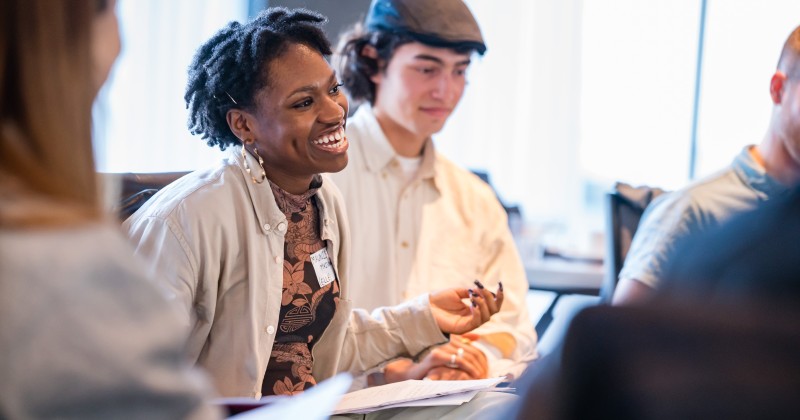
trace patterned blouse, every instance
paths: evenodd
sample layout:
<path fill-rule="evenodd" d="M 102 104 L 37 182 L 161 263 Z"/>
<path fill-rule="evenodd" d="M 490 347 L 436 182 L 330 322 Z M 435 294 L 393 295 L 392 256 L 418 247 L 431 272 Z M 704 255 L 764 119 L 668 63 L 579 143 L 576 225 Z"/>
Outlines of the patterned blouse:
<path fill-rule="evenodd" d="M 320 221 L 315 195 L 323 182 L 317 175 L 312 182 L 308 191 L 300 195 L 291 194 L 270 182 L 278 207 L 287 216 L 288 226 L 284 246 L 283 290 L 279 324 L 262 387 L 262 395 L 290 395 L 299 393 L 317 383 L 312 374 L 313 359 L 311 350 L 329 324 L 337 308 L 339 293 L 338 281 L 328 258 L 326 246 L 320 235 Z"/>

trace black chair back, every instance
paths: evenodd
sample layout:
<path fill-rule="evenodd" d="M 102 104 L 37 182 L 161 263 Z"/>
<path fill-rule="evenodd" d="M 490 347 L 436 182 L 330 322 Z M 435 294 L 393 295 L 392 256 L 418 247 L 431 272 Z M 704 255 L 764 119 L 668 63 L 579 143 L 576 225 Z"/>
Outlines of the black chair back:
<path fill-rule="evenodd" d="M 166 172 L 164 173 L 127 173 L 121 174 L 122 182 L 119 205 L 114 209 L 122 222 L 138 210 L 144 203 L 162 188 L 187 174 L 189 172 Z"/>
<path fill-rule="evenodd" d="M 605 303 L 610 302 L 618 281 L 618 277 L 642 216 L 647 206 L 664 191 L 658 188 L 642 187 L 633 187 L 624 183 L 617 183 L 612 191 L 606 195 L 606 212 L 605 235 L 606 240 L 605 261 L 606 272 L 601 290 L 601 301 Z"/>

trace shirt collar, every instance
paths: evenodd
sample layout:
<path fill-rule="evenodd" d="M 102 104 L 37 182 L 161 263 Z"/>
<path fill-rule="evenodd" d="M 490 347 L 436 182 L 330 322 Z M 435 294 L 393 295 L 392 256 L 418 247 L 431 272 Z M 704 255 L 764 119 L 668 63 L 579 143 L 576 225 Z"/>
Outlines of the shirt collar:
<path fill-rule="evenodd" d="M 250 174 L 246 171 L 244 163 L 246 158 L 249 167 L 254 168 L 258 168 L 258 162 L 252 157 L 250 153 L 246 153 L 242 156 L 242 146 L 238 145 L 230 148 L 228 158 L 236 163 L 244 180 L 245 187 L 253 205 L 253 210 L 255 213 L 262 231 L 266 234 L 270 232 L 272 227 L 278 226 L 279 222 L 286 222 L 286 217 L 279 208 L 268 182 L 265 178 L 261 183 L 254 183 Z M 256 177 L 260 177 L 260 171 L 253 171 L 258 174 Z"/>
<path fill-rule="evenodd" d="M 364 135 L 359 137 L 358 146 L 362 148 L 367 170 L 374 173 L 381 171 L 389 167 L 396 159 L 397 154 L 379 124 L 369 104 L 362 104 L 351 118 L 364 128 Z M 422 159 L 418 175 L 422 179 L 435 179 L 436 172 L 436 152 L 431 138 L 427 138 L 423 148 Z"/>
<path fill-rule="evenodd" d="M 267 180 L 280 210 L 285 214 L 298 213 L 304 210 L 312 197 L 317 194 L 317 192 L 322 185 L 322 177 L 318 174 L 313 176 L 308 190 L 300 194 L 293 194 L 286 191 L 272 181 L 268 179 Z"/>
<path fill-rule="evenodd" d="M 737 176 L 753 189 L 761 194 L 763 199 L 771 198 L 784 193 L 788 191 L 788 188 L 766 173 L 765 168 L 758 163 L 753 157 L 750 152 L 750 148 L 755 146 L 746 146 L 734 160 L 732 166 Z"/>

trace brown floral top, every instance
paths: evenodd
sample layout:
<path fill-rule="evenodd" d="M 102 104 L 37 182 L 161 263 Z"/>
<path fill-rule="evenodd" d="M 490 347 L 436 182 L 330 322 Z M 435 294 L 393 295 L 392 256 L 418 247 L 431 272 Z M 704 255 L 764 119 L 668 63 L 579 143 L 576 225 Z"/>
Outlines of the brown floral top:
<path fill-rule="evenodd" d="M 298 393 L 316 384 L 312 372 L 313 360 L 311 350 L 334 316 L 338 302 L 339 284 L 331 265 L 325 257 L 327 250 L 320 234 L 320 220 L 315 195 L 321 184 L 321 178 L 315 177 L 308 191 L 301 195 L 292 195 L 271 182 L 271 187 L 279 209 L 286 215 L 288 223 L 284 246 L 283 292 L 279 320 L 279 324 L 262 387 L 262 395 L 290 395 Z"/>

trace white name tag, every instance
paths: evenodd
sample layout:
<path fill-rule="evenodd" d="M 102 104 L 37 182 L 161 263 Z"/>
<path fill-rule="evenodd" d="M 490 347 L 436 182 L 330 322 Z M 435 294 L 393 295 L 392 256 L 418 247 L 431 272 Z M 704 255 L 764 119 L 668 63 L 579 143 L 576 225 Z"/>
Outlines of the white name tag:
<path fill-rule="evenodd" d="M 326 247 L 310 255 L 310 258 L 316 274 L 320 287 L 323 287 L 335 280 L 335 275 L 332 264 L 329 258 Z"/>

